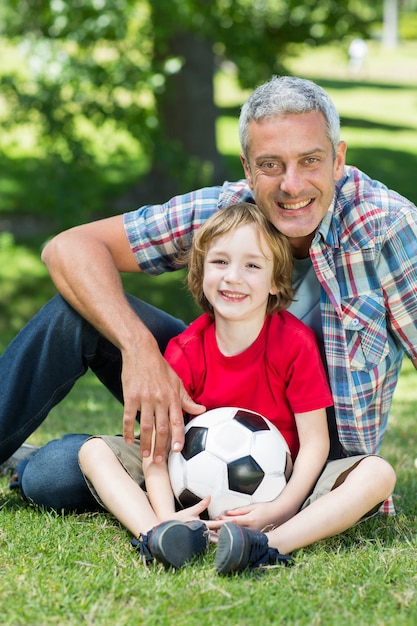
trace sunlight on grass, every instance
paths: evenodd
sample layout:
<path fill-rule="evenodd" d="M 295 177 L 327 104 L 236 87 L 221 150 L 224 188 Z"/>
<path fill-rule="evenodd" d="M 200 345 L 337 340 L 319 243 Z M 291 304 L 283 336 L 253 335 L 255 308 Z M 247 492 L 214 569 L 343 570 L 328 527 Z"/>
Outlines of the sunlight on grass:
<path fill-rule="evenodd" d="M 333 78 L 340 80 L 371 82 L 415 84 L 417 76 L 417 42 L 413 41 L 402 42 L 397 48 L 386 50 L 379 41 L 367 41 L 368 53 L 362 68 L 359 73 L 353 73 L 349 71 L 348 60 L 348 41 L 346 44 L 334 43 L 327 47 L 313 48 L 309 46 L 297 46 L 297 55 L 288 61 L 288 66 L 292 73 L 308 78 L 312 77 L 324 79 Z"/>
<path fill-rule="evenodd" d="M 224 116 L 219 119 L 217 123 L 216 131 L 218 147 L 221 153 L 225 155 L 238 156 L 241 150 L 238 134 L 238 125 L 236 117 L 228 117 Z M 243 168 L 242 170 L 242 178 L 243 176 Z"/>

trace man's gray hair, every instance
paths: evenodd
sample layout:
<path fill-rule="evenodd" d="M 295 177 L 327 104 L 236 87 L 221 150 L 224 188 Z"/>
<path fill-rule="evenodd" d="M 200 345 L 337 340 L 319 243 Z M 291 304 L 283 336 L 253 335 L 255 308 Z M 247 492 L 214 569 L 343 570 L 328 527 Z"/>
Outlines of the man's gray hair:
<path fill-rule="evenodd" d="M 287 76 L 278 77 L 274 75 L 270 80 L 257 88 L 249 97 L 242 107 L 239 122 L 239 137 L 243 153 L 246 159 L 248 158 L 248 127 L 251 120 L 258 121 L 263 119 L 284 116 L 288 114 L 300 114 L 320 111 L 326 120 L 327 134 L 333 148 L 333 155 L 336 156 L 337 148 L 340 138 L 340 120 L 338 112 L 334 104 L 325 90 L 310 80 Z"/>

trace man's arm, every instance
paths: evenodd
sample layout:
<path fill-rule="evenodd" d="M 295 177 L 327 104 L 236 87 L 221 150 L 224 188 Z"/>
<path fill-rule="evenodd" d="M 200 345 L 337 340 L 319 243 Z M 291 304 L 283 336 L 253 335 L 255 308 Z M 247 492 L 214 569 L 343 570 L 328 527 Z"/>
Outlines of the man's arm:
<path fill-rule="evenodd" d="M 162 356 L 156 341 L 146 327 L 131 309 L 124 295 L 120 272 L 136 272 L 140 271 L 130 248 L 123 224 L 122 215 L 72 228 L 58 235 L 47 244 L 42 253 L 42 258 L 59 292 L 77 311 L 120 350 L 122 355 L 122 383 L 124 399 L 123 432 L 127 443 L 132 443 L 134 435 L 134 427 L 137 411 L 141 411 L 141 451 L 144 456 L 150 455 L 153 426 L 156 425 L 155 461 L 160 462 L 165 458 L 167 438 L 171 428 L 172 449 L 181 449 L 184 437 L 182 403 L 185 411 L 199 413 L 199 407 L 188 398 L 179 379 Z"/>

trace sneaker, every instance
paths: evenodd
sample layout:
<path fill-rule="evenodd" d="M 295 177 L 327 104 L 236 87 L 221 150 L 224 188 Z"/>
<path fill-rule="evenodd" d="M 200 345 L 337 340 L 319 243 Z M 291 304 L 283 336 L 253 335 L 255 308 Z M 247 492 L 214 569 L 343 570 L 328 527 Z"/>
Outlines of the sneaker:
<path fill-rule="evenodd" d="M 216 553 L 215 564 L 217 573 L 222 574 L 226 574 L 236 571 L 241 571 L 247 568 L 253 569 L 263 565 L 271 565 L 280 563 L 289 565 L 292 560 L 290 556 L 280 554 L 276 549 L 269 547 L 267 537 L 264 533 L 248 529 L 233 523 L 225 523 L 220 530 Z"/>
<path fill-rule="evenodd" d="M 30 458 L 34 454 L 40 449 L 40 447 L 27 444 L 23 444 L 14 452 L 15 453 L 0 465 L 0 476 L 12 475 L 15 470 L 17 466 L 22 460 Z"/>
<path fill-rule="evenodd" d="M 179 568 L 196 556 L 207 550 L 209 542 L 209 535 L 208 530 L 205 524 L 198 520 L 184 523 L 184 522 L 174 520 L 161 523 L 152 529 L 145 535 L 140 535 L 138 540 L 132 543 L 137 545 L 146 563 L 150 562 L 154 559 L 162 563 L 167 567 Z"/>

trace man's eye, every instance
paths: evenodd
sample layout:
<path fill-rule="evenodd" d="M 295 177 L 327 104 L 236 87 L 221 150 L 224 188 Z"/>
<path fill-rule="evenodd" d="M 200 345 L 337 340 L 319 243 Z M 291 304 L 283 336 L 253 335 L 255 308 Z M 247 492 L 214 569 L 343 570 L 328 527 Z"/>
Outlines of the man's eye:
<path fill-rule="evenodd" d="M 277 175 L 281 173 L 283 169 L 282 165 L 276 162 L 270 161 L 266 161 L 261 163 L 258 165 L 258 170 L 262 172 L 267 175 Z"/>

